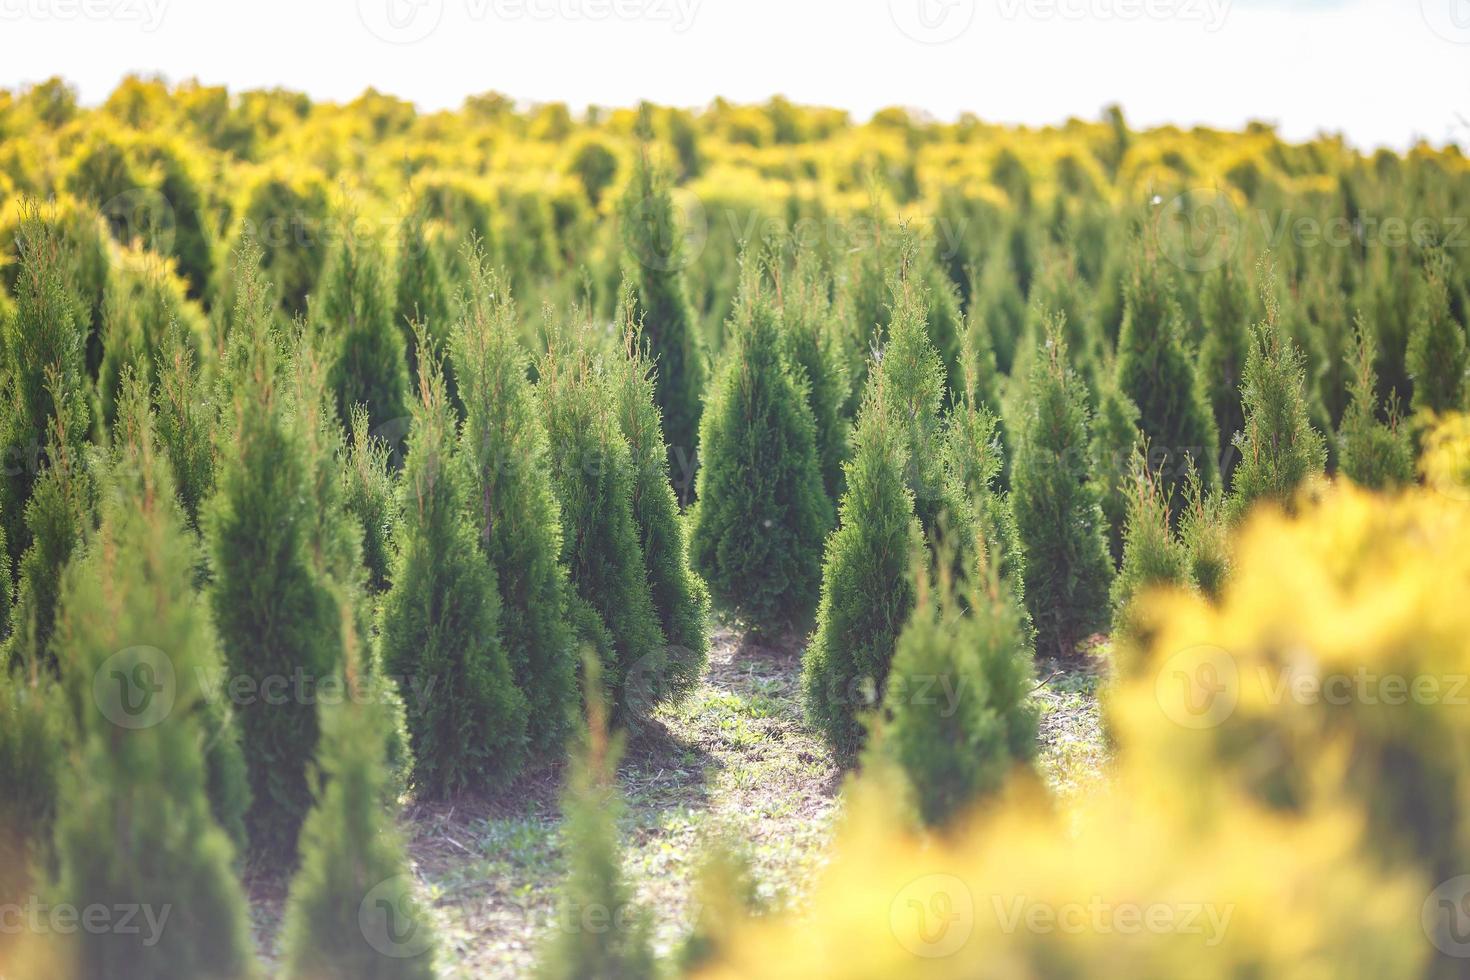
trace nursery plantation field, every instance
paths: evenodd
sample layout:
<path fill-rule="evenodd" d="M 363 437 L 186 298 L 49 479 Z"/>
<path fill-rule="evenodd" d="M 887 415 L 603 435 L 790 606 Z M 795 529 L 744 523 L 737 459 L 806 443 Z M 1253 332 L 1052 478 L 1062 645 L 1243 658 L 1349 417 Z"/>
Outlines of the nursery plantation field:
<path fill-rule="evenodd" d="M 59 77 L 0 97 L 0 978 L 844 977 L 1063 978 L 1452 978 L 1470 975 L 1470 168 L 1457 146 L 1365 152 L 1332 135 L 1294 144 L 1263 123 L 1235 131 L 1133 127 L 1122 109 L 1039 129 L 886 109 L 867 119 L 787 101 L 573 110 L 486 93 L 436 113 L 371 89 L 347 104 L 131 76 L 94 107 Z"/>

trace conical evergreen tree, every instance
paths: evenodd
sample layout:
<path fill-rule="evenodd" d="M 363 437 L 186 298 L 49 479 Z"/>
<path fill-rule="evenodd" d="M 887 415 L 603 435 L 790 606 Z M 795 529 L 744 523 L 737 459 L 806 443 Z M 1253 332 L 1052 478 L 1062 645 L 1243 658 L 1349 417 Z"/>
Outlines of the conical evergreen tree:
<path fill-rule="evenodd" d="M 1451 277 L 1455 274 L 1452 265 L 1442 253 L 1435 253 L 1428 261 L 1414 301 L 1413 317 L 1404 364 L 1413 383 L 1412 410 L 1440 413 L 1465 408 L 1466 376 L 1470 366 L 1464 327 L 1454 319 L 1450 304 Z"/>
<path fill-rule="evenodd" d="M 1099 396 L 1098 411 L 1092 422 L 1092 453 L 1096 466 L 1096 478 L 1100 491 L 1100 503 L 1106 519 L 1110 554 L 1115 564 L 1121 562 L 1124 548 L 1124 536 L 1130 497 L 1129 487 L 1131 462 L 1143 437 L 1137 426 L 1138 409 L 1116 383 L 1105 381 L 1106 386 Z"/>
<path fill-rule="evenodd" d="M 1302 358 L 1278 325 L 1279 307 L 1275 296 L 1274 275 L 1265 276 L 1266 320 L 1255 327 L 1252 345 L 1247 357 L 1242 394 L 1245 413 L 1245 427 L 1236 439 L 1240 460 L 1234 475 L 1229 510 L 1233 520 L 1239 520 L 1256 501 L 1267 500 L 1290 509 L 1296 489 L 1310 477 L 1323 471 L 1327 457 L 1324 439 L 1309 423 Z"/>
<path fill-rule="evenodd" d="M 562 558 L 577 594 L 596 611 L 612 636 L 614 659 L 602 664 L 607 688 L 619 709 L 623 682 L 631 670 L 650 677 L 665 677 L 667 665 L 666 641 L 654 602 L 633 503 L 636 480 L 631 453 L 619 427 L 615 394 L 594 366 L 591 352 L 580 337 L 563 348 L 564 341 L 554 341 L 551 351 L 538 362 L 537 392 L 548 437 L 557 450 L 550 456 L 552 481 L 561 509 L 564 532 Z"/>
<path fill-rule="evenodd" d="M 335 356 L 328 383 L 335 395 L 338 418 L 348 419 L 354 405 L 366 405 L 371 431 L 386 432 L 389 426 L 401 427 L 407 415 L 408 384 L 403 333 L 393 324 L 393 297 L 385 278 L 385 262 L 378 247 L 349 230 L 335 246 L 325 270 L 319 295 L 312 299 L 312 318 L 333 344 Z"/>
<path fill-rule="evenodd" d="M 494 569 L 479 552 L 467 502 L 467 477 L 456 455 L 456 425 L 436 353 L 426 343 L 416 359 L 421 373 L 402 481 L 402 524 L 391 589 L 384 600 L 381 621 L 381 651 L 386 674 L 397 679 L 406 704 L 414 761 L 413 783 L 421 795 L 438 797 L 465 789 L 500 784 L 516 773 L 524 757 L 526 700 L 516 687 L 499 638 L 499 600 Z"/>
<path fill-rule="evenodd" d="M 384 735 L 391 725 L 374 685 L 358 662 L 352 610 L 344 605 L 340 619 L 345 645 L 342 700 L 321 706 L 321 736 L 314 804 L 301 831 L 301 865 L 291 881 L 282 928 L 283 976 L 292 980 L 425 980 L 434 976 L 434 938 L 426 916 L 416 903 L 404 845 L 394 825 L 397 804 L 390 803 Z"/>
<path fill-rule="evenodd" d="M 579 980 L 583 978 L 632 979 L 656 976 L 656 961 L 652 946 L 652 922 L 646 911 L 635 904 L 633 892 L 624 876 L 618 826 L 624 808 L 616 779 L 617 761 L 621 754 L 621 741 L 609 734 L 598 661 L 589 657 L 585 667 L 587 729 L 580 748 L 574 755 L 563 800 L 565 853 L 569 865 L 561 897 L 558 924 L 537 965 L 534 975 L 541 980 Z"/>
<path fill-rule="evenodd" d="M 56 221 L 44 219 L 36 210 L 24 211 L 15 241 L 19 257 L 19 272 L 15 287 L 16 310 L 4 325 L 6 331 L 0 350 L 5 381 L 0 409 L 0 438 L 5 464 L 0 470 L 0 522 L 12 556 L 20 557 L 31 547 L 32 535 L 27 525 L 27 507 L 38 479 L 47 467 L 48 443 L 56 433 L 64 435 L 63 449 L 78 454 L 91 424 L 83 391 L 84 377 L 85 312 L 67 287 L 67 253 Z"/>
<path fill-rule="evenodd" d="M 652 597 L 668 646 L 663 676 L 639 679 L 636 687 L 625 687 L 623 705 L 630 711 L 651 709 L 657 701 L 680 698 L 695 686 L 707 660 L 709 644 L 708 621 L 710 602 L 707 586 L 689 564 L 687 535 L 669 479 L 660 417 L 655 398 L 652 361 L 645 355 L 630 296 L 624 301 L 625 356 L 613 371 L 610 380 L 615 397 L 619 424 L 630 451 L 633 467 L 633 513 L 639 532 Z M 649 680 L 657 680 L 655 688 L 646 686 Z"/>
<path fill-rule="evenodd" d="M 305 768 L 318 742 L 317 716 L 311 699 L 294 695 L 329 679 L 339 663 L 341 639 L 337 602 L 313 559 L 312 548 L 318 519 L 313 468 L 299 423 L 287 410 L 292 407 L 279 364 L 278 340 L 271 326 L 270 291 L 259 278 L 256 254 L 246 251 L 236 270 L 237 294 L 226 370 L 231 408 L 217 434 L 217 490 L 206 506 L 204 521 L 212 557 L 211 600 L 231 683 L 245 684 L 260 696 L 240 699 L 239 716 L 252 796 L 247 823 L 252 850 L 271 859 L 292 861 L 300 825 L 311 802 Z"/>
<path fill-rule="evenodd" d="M 559 751 L 576 705 L 574 642 L 567 571 L 560 563 L 562 536 L 560 510 L 550 480 L 550 450 L 523 353 L 516 341 L 516 311 L 507 291 L 482 252 L 467 252 L 471 280 L 451 334 L 451 359 L 460 382 L 466 410 L 460 450 L 471 473 L 469 508 L 482 552 L 496 573 L 500 597 L 501 638 L 518 686 L 528 701 L 530 746 L 537 753 Z"/>
<path fill-rule="evenodd" d="M 1376 341 L 1373 332 L 1360 315 L 1357 320 L 1351 361 L 1350 402 L 1344 413 L 1338 432 L 1339 465 L 1342 473 L 1359 485 L 1375 489 L 1391 488 L 1412 483 L 1414 478 L 1413 449 L 1407 429 L 1398 422 L 1396 401 L 1390 395 L 1387 423 L 1378 419 L 1377 377 L 1374 368 Z"/>
<path fill-rule="evenodd" d="M 47 866 L 56 804 L 57 784 L 63 761 L 61 750 L 70 727 L 59 688 L 44 670 L 14 671 L 0 669 L 0 784 L 7 788 L 0 796 L 0 903 L 17 905 L 36 890 L 33 870 Z M 0 960 L 7 960 L 11 937 L 0 933 Z"/>
<path fill-rule="evenodd" d="M 840 322 L 832 301 L 828 280 L 808 251 L 798 254 L 794 274 L 780 284 L 783 353 L 794 374 L 799 374 L 814 421 L 817 452 L 827 497 L 834 501 L 841 498 L 843 465 L 849 453 L 850 419 L 843 414 L 848 397 L 848 376 L 839 330 Z"/>
<path fill-rule="evenodd" d="M 1025 553 L 1025 597 L 1037 631 L 1037 652 L 1065 658 L 1073 656 L 1083 639 L 1106 624 L 1108 591 L 1112 570 L 1107 551 L 1105 529 L 1089 446 L 1089 416 L 1081 381 L 1067 365 L 1065 343 L 1054 320 L 1046 343 L 1034 361 L 1012 476 L 1012 502 L 1020 541 Z"/>
<path fill-rule="evenodd" d="M 158 438 L 169 459 L 174 483 L 191 527 L 198 531 L 201 508 L 214 489 L 214 426 L 219 414 L 208 387 L 204 382 L 198 356 L 192 348 L 177 339 L 169 345 L 168 357 L 157 367 L 156 405 Z"/>
<path fill-rule="evenodd" d="M 833 522 L 832 505 L 824 493 L 816 451 L 813 419 L 802 389 L 781 354 L 780 320 L 763 283 L 748 269 L 730 322 L 728 346 L 723 353 L 701 426 L 702 465 L 697 504 L 691 516 L 691 544 L 694 561 L 719 602 L 739 611 L 760 629 L 800 621 L 811 612 L 820 576 L 822 539 Z"/>
<path fill-rule="evenodd" d="M 893 291 L 892 310 L 886 341 L 874 370 L 882 375 L 888 409 L 894 413 L 894 424 L 905 441 L 906 477 L 925 539 L 942 543 L 941 551 L 953 557 L 956 569 L 968 567 L 974 560 L 973 549 L 976 538 L 975 516 L 964 486 L 956 481 L 946 463 L 946 422 L 940 412 L 946 392 L 943 360 L 927 335 L 925 298 L 911 281 L 908 263 L 913 257 L 905 246 L 899 277 L 889 283 Z"/>
<path fill-rule="evenodd" d="M 855 759 L 866 735 L 860 715 L 879 704 L 897 638 L 913 607 L 914 587 L 910 575 L 910 557 L 925 546 L 906 478 L 905 440 L 895 421 L 882 376 L 875 374 L 859 416 L 855 453 L 846 470 L 847 490 L 840 507 L 840 528 L 828 539 L 816 628 L 803 657 L 803 699 L 808 719 L 846 759 Z"/>
<path fill-rule="evenodd" d="M 687 258 L 672 198 L 670 175 L 650 162 L 645 151 L 636 162 L 620 208 L 626 275 L 636 285 L 637 309 L 656 369 L 656 393 L 669 446 L 669 462 L 680 501 L 689 501 L 696 474 L 696 442 L 700 433 L 701 400 L 705 387 L 706 372 L 697 316 L 689 299 L 684 270 Z"/>
<path fill-rule="evenodd" d="M 1111 587 L 1113 614 L 1113 635 L 1116 641 L 1140 642 L 1139 621 L 1134 607 L 1134 600 L 1150 589 L 1166 586 L 1182 586 L 1190 583 L 1189 553 L 1172 529 L 1168 504 L 1161 484 L 1148 466 L 1145 445 L 1134 458 L 1129 487 L 1129 502 L 1124 550 L 1121 565 Z"/>
<path fill-rule="evenodd" d="M 1037 752 L 1038 710 L 1028 697 L 1035 684 L 1032 651 L 1019 607 L 1010 591 L 988 570 L 980 571 L 988 586 L 967 585 L 965 601 L 960 602 L 942 564 L 934 582 L 922 564 L 914 571 L 919 587 L 911 616 L 898 639 L 886 692 L 880 730 L 869 750 L 871 761 L 892 763 L 905 777 L 912 805 L 924 824 L 942 827 L 978 800 L 998 791 L 1016 766 L 1028 765 Z"/>
<path fill-rule="evenodd" d="M 1192 472 L 1190 476 L 1187 510 L 1180 521 L 1180 537 L 1187 556 L 1190 579 L 1208 600 L 1218 601 L 1228 580 L 1231 560 L 1228 522 L 1226 516 L 1226 495 L 1219 487 L 1206 491 L 1197 474 Z"/>
<path fill-rule="evenodd" d="M 427 234 L 427 216 L 422 208 L 410 208 L 398 226 L 398 249 L 396 261 L 394 322 L 401 334 L 407 355 L 408 376 L 414 384 L 418 380 L 416 324 L 423 324 L 436 350 L 442 350 L 446 347 L 451 314 L 451 296 L 443 261 L 436 244 Z M 447 363 L 444 368 L 446 389 L 452 405 L 462 408 L 452 370 Z"/>
<path fill-rule="evenodd" d="M 1161 479 L 1174 515 L 1182 512 L 1185 476 L 1189 467 L 1185 459 L 1193 459 L 1207 485 L 1218 482 L 1217 451 L 1218 437 L 1213 416 L 1196 377 L 1192 356 L 1185 346 L 1182 314 L 1167 279 L 1150 254 L 1138 255 L 1125 289 L 1125 311 L 1119 335 L 1116 368 L 1117 385 L 1139 410 L 1139 427 L 1154 450 L 1148 464 Z"/>
<path fill-rule="evenodd" d="M 105 479 L 101 526 L 83 558 L 67 569 L 55 642 L 78 729 L 74 764 L 61 780 L 56 841 L 59 863 L 58 896 L 73 907 L 142 908 L 143 929 L 80 930 L 69 943 L 79 975 L 91 977 L 243 977 L 255 974 L 246 902 L 232 871 L 233 847 L 210 813 L 206 748 L 219 735 L 205 726 L 219 715 L 209 709 L 202 680 L 217 670 L 216 646 L 205 601 L 193 592 L 196 551 L 146 422 L 146 400 L 137 397 L 133 433 Z"/>
<path fill-rule="evenodd" d="M 361 531 L 363 563 L 367 573 L 367 587 L 372 594 L 380 594 L 388 588 L 391 558 L 391 543 L 398 514 L 394 504 L 395 484 L 389 461 L 390 451 L 387 443 L 369 432 L 370 420 L 365 406 L 353 406 L 349 422 L 350 439 L 342 472 L 342 498 L 345 508 Z"/>
<path fill-rule="evenodd" d="M 1203 334 L 1198 356 L 1198 377 L 1205 391 L 1216 426 L 1222 483 L 1228 484 L 1237 463 L 1233 442 L 1235 434 L 1243 428 L 1244 420 L 1240 391 L 1244 367 L 1250 342 L 1250 301 L 1248 288 L 1243 276 L 1233 263 L 1225 263 L 1208 275 L 1199 300 Z"/>

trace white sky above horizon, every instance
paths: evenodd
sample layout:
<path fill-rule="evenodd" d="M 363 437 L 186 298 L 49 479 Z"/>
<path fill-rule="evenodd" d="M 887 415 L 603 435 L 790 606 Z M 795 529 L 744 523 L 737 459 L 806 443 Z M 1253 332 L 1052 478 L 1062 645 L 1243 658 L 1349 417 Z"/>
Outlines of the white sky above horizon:
<path fill-rule="evenodd" d="M 721 96 L 736 102 L 760 102 L 778 93 L 800 103 L 840 106 L 861 120 L 884 106 L 905 104 L 946 120 L 968 111 L 987 121 L 1041 126 L 1096 115 L 1105 104 L 1119 103 L 1135 127 L 1170 124 L 1238 128 L 1251 120 L 1273 121 L 1288 140 L 1339 131 L 1358 147 L 1406 147 L 1419 139 L 1470 147 L 1470 0 L 326 0 L 324 0 L 0 0 L 0 87 L 13 88 L 61 74 L 90 105 L 102 101 L 122 77 L 133 72 L 246 88 L 283 86 L 322 100 L 349 101 L 369 86 L 408 99 L 426 110 L 457 107 L 468 94 L 496 90 L 521 100 L 619 106 L 641 100 L 694 107 Z"/>

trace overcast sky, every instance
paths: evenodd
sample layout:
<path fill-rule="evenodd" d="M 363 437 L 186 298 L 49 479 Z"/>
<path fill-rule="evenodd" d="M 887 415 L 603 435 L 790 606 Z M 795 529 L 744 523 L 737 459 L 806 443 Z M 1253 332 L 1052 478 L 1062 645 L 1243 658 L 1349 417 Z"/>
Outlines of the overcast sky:
<path fill-rule="evenodd" d="M 496 89 L 519 99 L 628 106 L 642 98 L 694 107 L 720 95 L 736 101 L 761 101 L 778 92 L 796 101 L 845 107 L 861 118 L 886 105 L 914 106 L 946 119 L 968 110 L 989 121 L 1040 124 L 1094 116 L 1105 103 L 1120 102 L 1134 124 L 1239 126 L 1251 119 L 1274 120 L 1289 139 L 1340 130 L 1359 146 L 1407 146 L 1419 137 L 1470 147 L 1470 0 L 0 0 L 0 86 L 13 87 L 58 73 L 77 85 L 86 103 L 99 102 L 124 74 L 137 71 L 241 87 L 286 86 L 320 99 L 346 100 L 371 85 L 430 109 L 458 106 L 466 94 Z"/>

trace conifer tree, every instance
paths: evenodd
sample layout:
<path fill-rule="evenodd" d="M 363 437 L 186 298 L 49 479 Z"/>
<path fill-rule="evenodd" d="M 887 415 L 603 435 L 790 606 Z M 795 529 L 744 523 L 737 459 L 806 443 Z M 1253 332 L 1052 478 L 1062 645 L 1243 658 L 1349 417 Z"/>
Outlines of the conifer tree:
<path fill-rule="evenodd" d="M 445 350 L 451 314 L 451 296 L 443 261 L 436 244 L 427 234 L 427 216 L 421 206 L 407 211 L 398 227 L 398 248 L 396 262 L 394 323 L 402 335 L 407 357 L 407 372 L 411 383 L 418 380 L 416 324 L 423 324 L 431 341 L 437 350 Z M 461 407 L 452 368 L 446 363 L 443 370 L 448 396 L 457 409 Z"/>
<path fill-rule="evenodd" d="M 191 527 L 198 531 L 201 508 L 214 488 L 214 425 L 219 414 L 208 387 L 203 381 L 198 357 L 194 349 L 176 340 L 169 345 L 168 356 L 157 367 L 157 383 L 154 398 L 157 405 L 157 430 L 160 443 L 167 455 L 172 472 L 173 481 Z"/>
<path fill-rule="evenodd" d="M 1128 488 L 1129 493 L 1124 552 L 1118 573 L 1112 582 L 1113 634 L 1115 641 L 1125 639 L 1135 642 L 1139 639 L 1137 615 L 1133 607 L 1134 601 L 1147 590 L 1163 586 L 1187 585 L 1190 581 L 1189 554 L 1172 529 L 1168 502 L 1161 483 L 1147 465 L 1146 444 L 1133 459 Z"/>
<path fill-rule="evenodd" d="M 19 561 L 18 580 L 11 617 L 8 660 L 11 666 L 34 665 L 55 668 L 55 658 L 51 643 L 63 573 L 91 523 L 96 490 L 81 445 L 73 436 L 69 427 L 85 414 L 71 410 L 74 394 L 57 400 L 58 414 L 51 420 L 52 430 L 46 449 L 47 465 L 34 485 L 25 509 L 25 526 L 30 544 Z"/>
<path fill-rule="evenodd" d="M 707 380 L 697 316 L 688 296 L 684 268 L 687 258 L 673 203 L 670 175 L 649 161 L 646 152 L 638 158 L 620 206 L 626 276 L 636 284 L 637 312 L 646 336 L 656 371 L 656 394 L 669 446 L 669 464 L 681 502 L 689 502 L 696 474 L 696 443 L 700 433 L 701 401 Z"/>
<path fill-rule="evenodd" d="M 1306 479 L 1323 471 L 1327 457 L 1324 438 L 1310 425 L 1301 356 L 1278 326 L 1279 305 L 1275 296 L 1274 274 L 1267 274 L 1264 290 L 1267 312 L 1266 320 L 1256 325 L 1245 368 L 1242 395 L 1246 422 L 1236 441 L 1240 460 L 1234 475 L 1229 510 L 1232 520 L 1238 521 L 1255 502 L 1266 499 L 1290 510 L 1294 493 Z"/>
<path fill-rule="evenodd" d="M 1249 293 L 1244 278 L 1233 263 L 1225 263 L 1207 276 L 1200 299 L 1200 315 L 1204 332 L 1199 351 L 1198 374 L 1216 424 L 1221 465 L 1221 482 L 1227 485 L 1237 462 L 1233 446 L 1234 434 L 1242 429 L 1244 421 L 1240 392 L 1243 371 L 1250 342 L 1250 324 Z"/>
<path fill-rule="evenodd" d="M 315 464 L 308 456 L 301 421 L 293 417 L 272 320 L 269 289 L 259 278 L 258 254 L 247 250 L 236 269 L 237 289 L 227 366 L 229 408 L 217 435 L 217 487 L 204 512 L 212 563 L 211 600 L 230 681 L 249 685 L 263 696 L 243 700 L 238 709 L 252 798 L 246 822 L 252 851 L 272 859 L 292 861 L 300 825 L 311 802 L 306 767 L 318 744 L 318 724 L 312 699 L 294 695 L 331 677 L 339 662 L 341 642 L 337 602 L 312 556 L 319 504 L 314 488 Z M 270 685 L 278 694 L 267 701 L 262 685 Z"/>
<path fill-rule="evenodd" d="M 367 588 L 371 594 L 380 594 L 388 588 L 391 558 L 391 543 L 398 514 L 394 504 L 395 484 L 389 461 L 390 451 L 387 443 L 369 432 L 370 420 L 365 406 L 357 405 L 352 408 L 349 423 L 350 438 L 342 471 L 342 500 L 347 511 L 354 519 L 362 534 L 362 556 L 367 575 Z"/>
<path fill-rule="evenodd" d="M 1414 300 L 1413 317 L 1405 359 L 1405 366 L 1413 385 L 1411 408 L 1416 412 L 1425 410 L 1438 413 L 1465 408 L 1466 373 L 1470 366 L 1464 327 L 1454 319 L 1450 303 L 1451 278 L 1454 274 L 1452 265 L 1441 252 L 1429 258 Z"/>
<path fill-rule="evenodd" d="M 1163 482 L 1173 514 L 1181 513 L 1187 458 L 1193 459 L 1207 485 L 1218 482 L 1217 452 L 1218 438 L 1214 419 L 1197 379 L 1191 353 L 1186 349 L 1182 315 L 1168 280 L 1151 255 L 1138 255 L 1125 288 L 1124 315 L 1119 335 L 1116 368 L 1117 386 L 1137 406 L 1139 427 L 1155 450 L 1149 463 Z"/>
<path fill-rule="evenodd" d="M 1227 498 L 1221 488 L 1205 489 L 1196 472 L 1191 471 L 1189 480 L 1187 509 L 1180 521 L 1180 537 L 1187 557 L 1190 579 L 1209 601 L 1219 601 L 1229 576 L 1231 560 L 1228 523 L 1225 511 Z"/>
<path fill-rule="evenodd" d="M 624 876 L 618 825 L 624 809 L 616 778 L 617 762 L 622 752 L 621 740 L 609 734 L 598 660 L 589 656 L 584 669 L 587 727 L 578 750 L 574 753 L 563 801 L 565 853 L 569 865 L 562 889 L 557 925 L 537 964 L 534 975 L 540 980 L 581 980 L 585 978 L 642 978 L 656 975 L 656 962 L 652 944 L 652 922 L 646 910 L 635 905 L 633 891 Z"/>
<path fill-rule="evenodd" d="M 860 714 L 879 704 L 898 636 L 910 614 L 915 592 L 910 573 L 910 556 L 924 548 L 921 526 L 915 514 L 913 498 L 906 479 L 905 439 L 895 420 L 882 375 L 874 376 L 858 419 L 855 453 L 846 468 L 846 491 L 840 507 L 840 526 L 827 543 L 816 629 L 803 656 L 803 699 L 808 719 L 847 760 L 855 759 L 865 735 Z"/>
<path fill-rule="evenodd" d="M 334 247 L 325 270 L 319 294 L 312 299 L 312 317 L 333 346 L 334 359 L 328 384 L 335 394 L 338 417 L 346 421 L 355 405 L 366 405 L 371 431 L 382 431 L 389 423 L 400 426 L 407 415 L 408 384 L 403 333 L 393 323 L 394 300 L 385 278 L 385 261 L 376 245 L 349 230 Z"/>
<path fill-rule="evenodd" d="M 65 434 L 61 449 L 78 454 L 91 424 L 83 391 L 84 372 L 85 313 L 67 286 L 67 253 L 56 221 L 44 219 L 36 210 L 24 211 L 15 241 L 19 257 L 19 272 L 15 287 L 16 310 L 7 322 L 3 345 L 3 413 L 0 424 L 5 466 L 0 474 L 0 520 L 12 556 L 21 557 L 31 546 L 32 536 L 27 524 L 27 507 L 38 479 L 48 466 L 48 441 L 56 434 Z"/>
<path fill-rule="evenodd" d="M 1099 398 L 1098 411 L 1092 422 L 1092 454 L 1097 466 L 1096 474 L 1100 492 L 1100 503 L 1106 519 L 1110 554 L 1115 565 L 1123 560 L 1124 536 L 1130 497 L 1129 487 L 1130 467 L 1142 437 L 1137 426 L 1138 409 L 1116 383 L 1104 381 L 1106 385 Z"/>
<path fill-rule="evenodd" d="M 1374 489 L 1392 488 L 1412 483 L 1414 478 L 1413 450 L 1407 430 L 1398 422 L 1396 401 L 1390 394 L 1387 423 L 1378 419 L 1377 379 L 1374 364 L 1376 345 L 1374 333 L 1360 315 L 1357 320 L 1350 365 L 1351 373 L 1349 384 L 1351 400 L 1343 415 L 1338 432 L 1338 459 L 1342 473 L 1359 485 Z"/>
<path fill-rule="evenodd" d="M 1106 624 L 1108 589 L 1112 571 L 1107 552 L 1105 528 L 1089 445 L 1089 414 L 1081 381 L 1068 366 L 1064 341 L 1054 320 L 1046 343 L 1034 360 L 1012 475 L 1012 502 L 1020 541 L 1025 554 L 1025 597 L 1037 631 L 1037 652 L 1068 659 L 1090 633 Z"/>
<path fill-rule="evenodd" d="M 318 754 L 313 806 L 301 830 L 301 863 L 290 884 L 282 926 L 283 976 L 292 980 L 425 980 L 434 976 L 434 938 L 427 918 L 414 899 L 405 848 L 394 823 L 397 807 L 389 799 L 386 733 L 393 723 L 357 653 L 353 610 L 343 605 L 340 626 L 344 637 L 343 698 L 320 707 L 321 746 Z"/>
<path fill-rule="evenodd" d="M 1038 709 L 1027 699 L 1035 684 L 1032 651 L 1017 601 L 989 568 L 974 572 L 981 581 L 965 584 L 966 598 L 961 603 L 942 563 L 933 582 L 922 562 L 914 571 L 918 586 L 914 608 L 897 642 L 887 687 L 880 729 L 868 751 L 873 760 L 892 763 L 903 774 L 914 810 L 925 825 L 944 826 L 977 800 L 997 792 L 1014 768 L 1030 764 L 1037 750 Z"/>
<path fill-rule="evenodd" d="M 603 673 L 616 710 L 621 708 L 622 683 L 632 668 L 655 677 L 665 676 L 668 650 L 649 580 L 648 569 L 633 508 L 636 479 L 629 446 L 620 429 L 615 394 L 597 370 L 583 338 L 575 338 L 563 349 L 564 341 L 554 341 L 551 351 L 537 362 L 537 392 L 548 437 L 556 449 L 550 456 L 552 482 L 560 505 L 564 531 L 562 559 L 577 595 L 597 612 L 613 639 L 613 659 L 602 664 Z"/>
<path fill-rule="evenodd" d="M 437 353 L 425 343 L 417 358 L 420 376 L 402 481 L 401 502 L 403 517 L 391 588 L 383 602 L 380 633 L 383 664 L 388 675 L 397 678 L 407 707 L 414 762 L 413 783 L 421 795 L 439 797 L 465 789 L 501 784 L 517 772 L 524 754 L 527 702 L 515 685 L 499 636 L 499 599 L 494 568 L 480 555 L 467 503 L 467 476 L 457 457 L 455 414 L 448 400 Z"/>
<path fill-rule="evenodd" d="M 60 782 L 56 842 L 59 867 L 58 895 L 72 906 L 141 907 L 144 929 L 79 930 L 70 944 L 78 972 L 87 977 L 241 977 L 255 975 L 246 901 L 232 870 L 233 846 L 211 813 L 207 745 L 224 735 L 208 729 L 222 717 L 207 705 L 204 679 L 217 672 L 218 656 L 205 599 L 194 592 L 196 550 L 146 420 L 146 399 L 135 397 L 132 430 L 104 478 L 101 525 L 82 558 L 67 568 L 55 643 L 77 728 L 73 762 Z"/>
<path fill-rule="evenodd" d="M 484 559 L 495 569 L 500 597 L 501 638 L 518 687 L 528 700 L 530 746 L 533 753 L 557 752 L 569 727 L 577 698 L 570 584 L 560 558 L 562 547 L 561 515 L 550 477 L 550 451 L 536 396 L 527 375 L 527 360 L 516 339 L 516 311 L 506 288 L 481 251 L 467 251 L 470 281 L 451 333 L 450 356 L 460 383 L 466 411 L 460 451 L 471 473 L 469 508 Z"/>
<path fill-rule="evenodd" d="M 656 689 L 625 689 L 624 706 L 634 710 L 653 707 L 653 701 L 681 697 L 695 686 L 707 660 L 710 598 L 706 584 L 690 566 L 686 527 L 680 517 L 676 498 L 668 481 L 667 458 L 653 382 L 654 366 L 644 351 L 630 296 L 626 292 L 623 308 L 625 354 L 610 377 L 619 424 L 630 451 L 633 468 L 633 513 L 639 533 L 653 600 L 667 644 L 667 658 Z"/>
<path fill-rule="evenodd" d="M 986 407 L 964 394 L 951 411 L 946 427 L 945 464 L 949 477 L 966 497 L 974 515 L 975 553 L 973 562 L 951 564 L 966 576 L 974 576 L 978 567 L 993 569 L 1011 590 L 1021 607 L 1022 626 L 1028 638 L 1034 634 L 1024 606 L 1024 559 L 1009 498 L 1000 491 L 998 483 L 1004 464 L 999 421 Z"/>
<path fill-rule="evenodd" d="M 794 274 L 780 284 L 783 353 L 794 374 L 799 374 L 814 421 L 817 452 L 826 494 L 833 502 L 841 498 L 843 464 L 848 456 L 850 421 L 844 414 L 849 382 L 839 329 L 840 322 L 831 297 L 828 282 L 808 250 L 798 254 Z"/>
<path fill-rule="evenodd" d="M 766 290 L 753 269 L 746 270 L 730 323 L 727 347 L 721 358 L 701 426 L 700 444 L 703 461 L 698 486 L 699 502 L 691 515 L 691 544 L 695 565 L 705 577 L 717 601 L 739 611 L 760 629 L 803 620 L 813 606 L 821 573 L 821 542 L 833 522 L 832 505 L 825 495 L 816 452 L 814 422 L 802 390 L 782 356 L 779 317 Z"/>
<path fill-rule="evenodd" d="M 908 264 L 913 255 L 906 246 L 902 252 L 899 276 L 889 283 L 894 296 L 886 342 L 874 368 L 882 375 L 888 408 L 894 413 L 894 423 L 905 441 L 906 477 L 925 540 L 943 543 L 943 552 L 954 558 L 956 570 L 968 567 L 974 559 L 975 516 L 965 489 L 946 465 L 946 421 L 940 413 L 946 391 L 943 360 L 927 335 L 925 299 L 912 282 Z"/>

